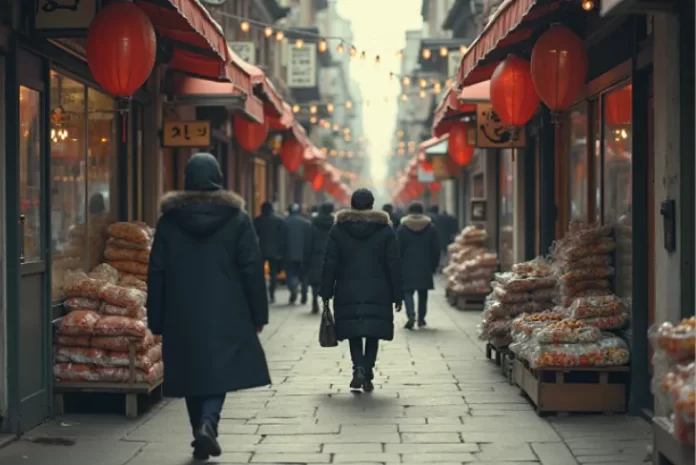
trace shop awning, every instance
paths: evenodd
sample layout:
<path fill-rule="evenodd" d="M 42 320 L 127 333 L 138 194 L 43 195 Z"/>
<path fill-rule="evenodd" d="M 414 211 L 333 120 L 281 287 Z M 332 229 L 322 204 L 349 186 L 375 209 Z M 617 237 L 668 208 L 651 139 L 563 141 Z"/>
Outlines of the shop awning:
<path fill-rule="evenodd" d="M 325 161 L 326 159 L 325 155 L 314 145 L 310 145 L 305 148 L 303 157 L 305 162 L 319 163 Z"/>
<path fill-rule="evenodd" d="M 462 59 L 457 80 L 460 86 L 468 86 L 490 79 L 495 68 L 510 52 L 524 48 L 531 48 L 535 39 L 535 32 L 556 21 L 560 12 L 560 0 L 505 0 L 501 5 L 480 34 L 471 45 Z"/>
<path fill-rule="evenodd" d="M 265 104 L 264 106 L 266 114 L 275 118 L 280 118 L 280 122 L 287 128 L 289 128 L 293 118 L 291 109 L 279 94 L 272 83 L 268 78 L 263 70 L 242 60 L 241 67 L 250 77 L 251 84 L 262 98 Z"/>
<path fill-rule="evenodd" d="M 436 155 L 443 155 L 448 154 L 448 146 L 449 134 L 440 139 L 436 139 L 434 144 L 424 148 L 423 152 L 426 157 Z"/>
<path fill-rule="evenodd" d="M 432 131 L 432 136 L 436 138 L 442 137 L 443 135 L 448 134 L 452 124 L 459 119 L 451 119 L 455 116 L 475 112 L 476 108 L 475 104 L 469 103 L 461 103 L 458 98 L 458 92 L 452 88 L 446 92 L 444 97 L 436 109 L 433 120 Z"/>
<path fill-rule="evenodd" d="M 291 123 L 290 130 L 294 138 L 304 147 L 308 147 L 312 145 L 307 135 L 305 130 L 302 126 L 297 120 L 293 120 L 292 125 Z"/>
<path fill-rule="evenodd" d="M 464 87 L 459 94 L 457 98 L 462 103 L 481 103 L 490 101 L 490 79 L 476 84 Z"/>
<path fill-rule="evenodd" d="M 327 176 L 328 176 L 331 183 L 336 184 L 340 182 L 340 174 L 338 170 L 332 165 L 328 163 L 324 165 L 324 170 Z"/>
<path fill-rule="evenodd" d="M 172 68 L 196 76 L 217 80 L 230 81 L 247 93 L 251 92 L 250 78 L 239 66 L 239 58 L 229 48 L 222 29 L 198 0 L 135 0 L 136 5 L 148 15 L 160 38 L 171 46 L 171 56 L 167 64 Z"/>

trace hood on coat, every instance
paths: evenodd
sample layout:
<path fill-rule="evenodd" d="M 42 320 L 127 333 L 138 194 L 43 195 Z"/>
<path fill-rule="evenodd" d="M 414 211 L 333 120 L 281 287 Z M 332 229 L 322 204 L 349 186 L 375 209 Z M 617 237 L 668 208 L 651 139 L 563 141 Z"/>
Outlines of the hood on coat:
<path fill-rule="evenodd" d="M 334 223 L 334 215 L 328 214 L 318 213 L 312 219 L 312 224 L 316 227 L 323 230 L 327 230 L 331 228 Z"/>
<path fill-rule="evenodd" d="M 335 221 L 338 227 L 339 227 L 351 235 L 358 238 L 368 238 L 382 228 L 391 226 L 391 222 L 388 214 L 384 211 L 372 210 L 352 210 L 344 210 L 340 211 L 336 214 Z"/>
<path fill-rule="evenodd" d="M 219 229 L 232 217 L 240 212 L 244 207 L 244 200 L 237 194 L 231 191 L 219 190 L 215 191 L 177 191 L 166 194 L 161 201 L 160 209 L 162 214 L 171 217 L 172 221 L 189 234 L 201 237 L 210 235 Z"/>
<path fill-rule="evenodd" d="M 429 216 L 422 214 L 409 214 L 401 219 L 400 224 L 410 230 L 414 232 L 420 232 L 424 230 L 427 226 L 431 224 L 432 220 Z"/>

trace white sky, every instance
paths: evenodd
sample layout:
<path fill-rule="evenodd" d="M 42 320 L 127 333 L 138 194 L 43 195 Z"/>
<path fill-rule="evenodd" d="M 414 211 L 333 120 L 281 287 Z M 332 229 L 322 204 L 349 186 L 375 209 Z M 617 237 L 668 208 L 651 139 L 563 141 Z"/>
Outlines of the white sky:
<path fill-rule="evenodd" d="M 405 30 L 421 29 L 422 20 L 420 13 L 422 0 L 336 0 L 338 13 L 352 23 L 355 45 L 359 53 L 365 50 L 367 58 L 364 62 L 356 58 L 351 64 L 351 77 L 360 83 L 364 101 L 371 101 L 368 108 L 363 102 L 363 128 L 369 144 L 368 154 L 371 158 L 371 170 L 373 178 L 382 180 L 386 175 L 386 157 L 388 157 L 396 121 L 397 101 L 400 94 L 400 86 L 398 80 L 389 80 L 389 72 L 400 73 L 400 63 L 396 56 L 397 52 L 405 46 Z M 375 55 L 380 55 L 381 65 L 375 65 Z"/>

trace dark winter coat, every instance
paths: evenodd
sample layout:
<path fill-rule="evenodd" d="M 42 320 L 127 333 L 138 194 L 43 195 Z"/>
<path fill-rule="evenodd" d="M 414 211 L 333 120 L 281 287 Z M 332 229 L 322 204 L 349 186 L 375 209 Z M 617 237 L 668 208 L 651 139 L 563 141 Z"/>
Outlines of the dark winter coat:
<path fill-rule="evenodd" d="M 320 296 L 326 300 L 333 298 L 333 305 L 337 336 L 339 340 L 357 337 L 369 337 L 392 341 L 394 332 L 393 315 L 393 304 L 403 301 L 403 290 L 398 245 L 388 215 L 382 211 L 373 211 L 344 210 L 336 214 L 336 222 L 329 232 L 323 263 Z"/>
<path fill-rule="evenodd" d="M 312 230 L 311 221 L 298 213 L 289 215 L 284 221 L 286 226 L 285 254 L 284 259 L 288 262 L 301 262 L 306 267 L 310 257 L 310 245 Z"/>
<path fill-rule="evenodd" d="M 258 239 L 262 258 L 265 260 L 278 260 L 282 258 L 284 254 L 284 244 L 286 236 L 285 227 L 285 223 L 283 219 L 272 212 L 266 214 L 262 214 L 254 219 L 254 226 Z"/>
<path fill-rule="evenodd" d="M 148 297 L 147 304 L 149 325 L 153 333 L 163 335 L 163 359 L 166 370 L 164 381 L 164 395 L 175 397 L 209 395 L 268 385 L 271 381 L 265 357 L 256 329 L 268 324 L 268 308 L 262 258 L 251 220 L 243 208 L 243 201 L 236 193 L 219 190 L 176 192 L 166 195 L 161 204 L 161 217 L 157 224 L 148 273 Z"/>
<path fill-rule="evenodd" d="M 401 261 L 404 290 L 425 290 L 434 288 L 433 274 L 438 268 L 440 257 L 440 244 L 437 229 L 429 216 L 417 214 L 409 214 L 403 218 L 397 232 Z"/>
<path fill-rule="evenodd" d="M 322 265 L 326 244 L 330 230 L 334 223 L 334 216 L 330 214 L 317 214 L 312 220 L 312 229 L 310 249 L 311 253 L 309 261 L 309 283 L 313 286 L 317 286 L 321 284 Z"/>
<path fill-rule="evenodd" d="M 453 237 L 457 231 L 453 229 L 453 218 L 446 214 L 438 213 L 429 213 L 428 215 L 432 221 L 438 233 L 439 241 L 441 250 L 446 250 L 447 246 L 453 241 L 449 237 Z"/>

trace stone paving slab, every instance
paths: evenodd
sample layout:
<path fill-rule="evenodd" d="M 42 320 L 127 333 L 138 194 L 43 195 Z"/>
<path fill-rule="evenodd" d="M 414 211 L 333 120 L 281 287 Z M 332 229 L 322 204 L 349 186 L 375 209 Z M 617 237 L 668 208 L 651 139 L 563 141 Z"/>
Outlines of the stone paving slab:
<path fill-rule="evenodd" d="M 223 456 L 208 463 L 222 465 L 251 464 L 340 464 L 345 465 L 448 464 L 527 465 L 642 464 L 651 438 L 649 425 L 643 420 L 626 416 L 578 416 L 539 418 L 530 405 L 483 354 L 483 344 L 476 340 L 476 326 L 480 319 L 478 312 L 460 312 L 449 307 L 438 289 L 430 298 L 429 328 L 412 332 L 401 329 L 406 317 L 398 314 L 394 342 L 381 342 L 373 394 L 353 394 L 348 387 L 352 369 L 346 343 L 336 348 L 320 348 L 317 343 L 318 317 L 309 314 L 309 308 L 276 304 L 272 309 L 270 326 L 261 334 L 274 385 L 229 395 L 223 411 L 219 439 L 224 451 Z M 38 428 L 25 438 L 0 450 L 0 465 L 93 465 L 190 465 L 190 432 L 183 400 L 167 400 L 135 422 L 108 415 L 69 415 Z M 75 442 L 73 446 L 49 446 L 36 444 L 26 440 L 37 437 L 68 438 Z M 279 302 L 286 302 L 286 296 L 279 294 Z"/>

